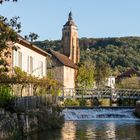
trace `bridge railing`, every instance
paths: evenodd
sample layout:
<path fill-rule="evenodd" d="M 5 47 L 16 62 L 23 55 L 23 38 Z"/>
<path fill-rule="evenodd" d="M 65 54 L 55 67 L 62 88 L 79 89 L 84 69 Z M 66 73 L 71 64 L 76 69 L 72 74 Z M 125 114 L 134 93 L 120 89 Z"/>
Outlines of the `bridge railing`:
<path fill-rule="evenodd" d="M 69 88 L 65 89 L 63 89 L 63 94 L 61 94 L 62 97 L 67 98 L 77 98 L 84 97 L 86 98 L 91 97 L 89 98 L 93 97 L 97 97 L 100 98 L 104 97 L 105 99 L 105 97 L 112 98 L 140 98 L 140 89 L 117 89 L 105 88 L 101 88 L 85 89 L 74 88 L 76 89 L 71 88 L 67 89 Z"/>

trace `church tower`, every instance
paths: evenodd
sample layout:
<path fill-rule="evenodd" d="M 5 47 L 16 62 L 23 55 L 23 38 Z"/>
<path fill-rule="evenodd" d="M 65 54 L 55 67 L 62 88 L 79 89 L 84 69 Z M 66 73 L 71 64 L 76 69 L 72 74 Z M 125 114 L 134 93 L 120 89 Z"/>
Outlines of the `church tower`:
<path fill-rule="evenodd" d="M 62 48 L 61 53 L 65 55 L 72 61 L 76 64 L 79 63 L 80 57 L 79 41 L 78 38 L 78 29 L 73 20 L 72 13 L 71 11 L 68 16 L 68 20 L 64 26 L 63 25 L 62 34 Z"/>

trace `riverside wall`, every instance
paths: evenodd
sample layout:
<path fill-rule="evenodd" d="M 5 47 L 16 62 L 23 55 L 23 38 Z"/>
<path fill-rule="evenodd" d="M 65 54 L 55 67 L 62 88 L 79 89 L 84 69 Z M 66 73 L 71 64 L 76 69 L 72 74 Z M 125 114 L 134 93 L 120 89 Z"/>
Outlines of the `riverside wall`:
<path fill-rule="evenodd" d="M 62 125 L 64 121 L 64 119 L 59 109 L 57 110 L 55 106 L 54 111 L 52 107 L 48 108 L 44 107 L 45 108 L 30 110 L 23 112 L 13 113 L 6 111 L 5 111 L 2 109 L 0 109 L 0 140 L 4 140 L 7 139 L 11 140 L 20 139 L 25 136 L 32 133 L 49 129 L 57 128 L 61 128 Z M 51 121 L 54 120 L 51 118 L 55 118 L 56 122 Z"/>

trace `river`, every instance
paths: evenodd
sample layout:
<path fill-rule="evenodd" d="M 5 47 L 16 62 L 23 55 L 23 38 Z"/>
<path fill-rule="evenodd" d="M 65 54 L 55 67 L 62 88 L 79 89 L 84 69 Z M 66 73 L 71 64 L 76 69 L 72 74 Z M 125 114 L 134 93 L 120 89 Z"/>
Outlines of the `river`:
<path fill-rule="evenodd" d="M 105 119 L 101 118 L 101 121 L 100 119 L 96 119 L 88 120 L 86 116 L 86 120 L 81 119 L 71 120 L 70 122 L 70 116 L 65 117 L 66 120 L 62 129 L 61 130 L 49 131 L 43 132 L 28 136 L 25 140 L 140 140 L 140 120 L 135 118 L 135 116 L 133 119 L 132 112 L 134 110 L 128 109 L 126 112 L 126 109 L 122 111 L 125 112 L 128 114 L 129 111 L 130 117 L 125 118 L 125 117 L 121 119 L 120 116 L 116 115 L 111 116 L 107 113 L 105 113 Z M 75 114 L 72 112 L 76 110 L 65 110 L 64 112 L 68 114 L 68 111 L 70 114 L 70 112 L 75 115 Z M 80 117 L 83 112 L 84 116 L 86 111 L 87 113 L 87 110 L 81 110 L 81 115 L 79 112 L 78 114 Z M 102 112 L 100 108 L 99 114 L 100 112 L 101 114 L 104 110 L 103 108 Z M 92 110 L 88 110 L 88 114 L 90 114 Z M 96 112 L 98 112 L 97 109 Z"/>
<path fill-rule="evenodd" d="M 25 139 L 28 140 L 140 140 L 140 122 L 138 121 L 66 121 L 61 131 L 59 130 L 53 131 L 49 131 L 43 132 L 28 136 L 29 137 Z"/>

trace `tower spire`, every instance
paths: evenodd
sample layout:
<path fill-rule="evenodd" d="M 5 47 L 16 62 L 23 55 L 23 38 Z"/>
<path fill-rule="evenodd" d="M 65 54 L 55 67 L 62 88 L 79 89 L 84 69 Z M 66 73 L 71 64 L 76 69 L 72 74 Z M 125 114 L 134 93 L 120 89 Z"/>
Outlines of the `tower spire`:
<path fill-rule="evenodd" d="M 80 51 L 78 37 L 78 31 L 77 27 L 74 22 L 72 17 L 72 13 L 71 10 L 68 16 L 68 20 L 64 26 L 63 25 L 62 40 L 62 50 L 61 52 L 65 55 L 72 61 L 76 64 L 79 62 L 80 55 Z"/>
<path fill-rule="evenodd" d="M 72 16 L 72 12 L 70 11 L 68 18 L 68 22 L 69 21 L 73 20 Z"/>

